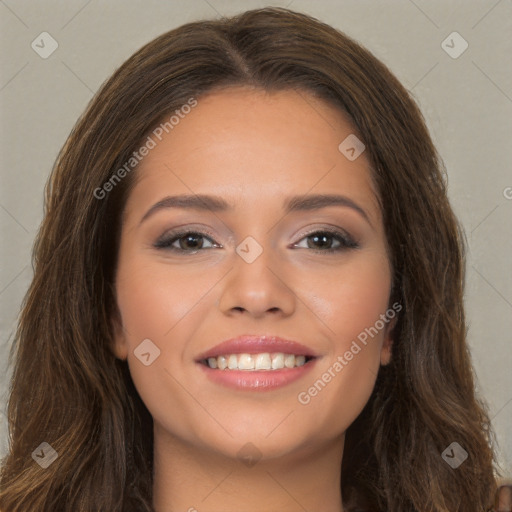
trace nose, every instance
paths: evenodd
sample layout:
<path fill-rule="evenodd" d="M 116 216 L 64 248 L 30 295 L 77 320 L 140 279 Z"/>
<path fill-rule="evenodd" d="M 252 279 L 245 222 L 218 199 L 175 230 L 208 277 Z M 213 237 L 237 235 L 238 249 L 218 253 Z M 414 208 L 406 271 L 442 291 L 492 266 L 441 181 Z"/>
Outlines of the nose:
<path fill-rule="evenodd" d="M 286 263 L 283 258 L 279 259 L 272 250 L 265 249 L 256 260 L 249 262 L 236 254 L 233 268 L 229 273 L 224 283 L 218 303 L 219 309 L 225 314 L 233 316 L 243 314 L 256 318 L 261 318 L 268 314 L 278 315 L 285 317 L 292 315 L 295 310 L 297 298 L 292 288 L 290 272 L 285 267 Z"/>

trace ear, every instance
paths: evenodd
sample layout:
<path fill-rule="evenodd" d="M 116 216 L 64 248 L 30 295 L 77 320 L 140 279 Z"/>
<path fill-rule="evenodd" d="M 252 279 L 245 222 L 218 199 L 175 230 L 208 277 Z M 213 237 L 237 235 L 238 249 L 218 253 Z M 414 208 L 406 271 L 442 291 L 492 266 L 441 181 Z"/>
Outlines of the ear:
<path fill-rule="evenodd" d="M 393 337 L 393 330 L 397 322 L 397 316 L 391 319 L 391 320 L 386 327 L 380 357 L 381 365 L 385 366 L 390 363 L 392 355 Z"/>
<path fill-rule="evenodd" d="M 116 357 L 121 360 L 126 360 L 128 355 L 128 345 L 122 322 L 121 316 L 118 309 L 116 308 L 111 320 L 112 324 L 113 339 L 111 345 L 111 350 Z"/>

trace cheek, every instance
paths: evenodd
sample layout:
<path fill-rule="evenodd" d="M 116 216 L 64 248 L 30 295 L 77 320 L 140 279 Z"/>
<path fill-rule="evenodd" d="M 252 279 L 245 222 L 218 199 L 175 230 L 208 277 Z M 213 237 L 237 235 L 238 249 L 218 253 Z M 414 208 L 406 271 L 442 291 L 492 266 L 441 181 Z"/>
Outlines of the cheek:
<path fill-rule="evenodd" d="M 357 417 L 367 402 L 373 390 L 380 364 L 380 353 L 388 322 L 382 321 L 382 314 L 385 318 L 388 305 L 391 282 L 391 275 L 388 260 L 375 252 L 367 258 L 362 258 L 350 265 L 331 272 L 330 278 L 317 281 L 317 286 L 310 288 L 310 303 L 315 305 L 315 312 L 327 327 L 329 336 L 332 341 L 329 352 L 303 390 L 303 394 L 298 397 L 299 401 L 320 424 L 331 425 L 331 430 L 345 430 Z"/>
<path fill-rule="evenodd" d="M 314 419 L 316 425 L 323 425 L 323 431 L 321 435 L 327 439 L 333 437 L 346 430 L 354 421 L 367 403 L 374 388 L 376 377 L 367 353 L 361 352 L 348 361 L 340 354 L 344 361 L 334 358 L 327 363 L 323 370 L 317 373 L 310 383 L 310 387 L 306 388 L 298 398 L 300 403 L 304 410 L 305 417 Z"/>
<path fill-rule="evenodd" d="M 386 311 L 388 306 L 391 283 L 391 272 L 387 258 L 383 257 L 382 252 L 371 252 L 362 257 L 354 258 L 348 265 L 341 265 L 337 268 L 331 267 L 327 273 L 315 282 L 310 282 L 304 288 L 307 292 L 308 301 L 313 307 L 316 314 L 324 323 L 330 331 L 329 337 L 334 341 L 334 349 L 338 352 L 347 350 L 352 340 L 356 339 L 359 334 L 372 327 Z"/>
<path fill-rule="evenodd" d="M 163 341 L 178 322 L 190 315 L 194 316 L 194 311 L 201 308 L 205 297 L 215 281 L 202 272 L 195 279 L 188 277 L 181 272 L 174 271 L 159 262 L 148 263 L 143 257 L 133 257 L 124 261 L 120 264 L 117 282 L 117 300 L 123 324 L 127 332 L 130 347 L 146 338 Z"/>
<path fill-rule="evenodd" d="M 124 342 L 128 351 L 127 357 L 131 376 L 138 393 L 155 420 L 169 425 L 169 429 L 186 439 L 196 427 L 192 414 L 187 414 L 191 407 L 190 397 L 180 383 L 186 382 L 183 363 L 188 339 L 208 307 L 214 307 L 208 301 L 207 291 L 216 283 L 214 279 L 203 272 L 195 280 L 181 273 L 171 271 L 168 267 L 157 262 L 150 263 L 141 256 L 125 254 L 125 258 L 119 263 L 116 285 L 117 299 L 123 325 Z M 151 364 L 145 365 L 137 356 L 142 341 L 148 339 L 157 347 L 157 351 L 149 344 Z M 180 411 L 179 420 L 174 415 L 169 416 L 168 411 Z M 152 354 L 159 354 L 154 360 Z"/>

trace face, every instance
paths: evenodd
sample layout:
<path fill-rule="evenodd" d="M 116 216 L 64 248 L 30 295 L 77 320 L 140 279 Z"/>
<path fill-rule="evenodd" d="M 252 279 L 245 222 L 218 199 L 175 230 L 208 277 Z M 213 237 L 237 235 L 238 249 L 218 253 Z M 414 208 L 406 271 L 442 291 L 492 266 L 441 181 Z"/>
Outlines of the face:
<path fill-rule="evenodd" d="M 159 434 L 171 440 L 234 458 L 246 443 L 252 443 L 264 459 L 305 452 L 340 439 L 369 399 L 380 365 L 389 363 L 394 312 L 390 316 L 391 273 L 383 224 L 365 153 L 354 159 L 355 151 L 339 150 L 340 143 L 357 132 L 339 111 L 304 92 L 285 91 L 271 94 L 243 88 L 231 88 L 198 98 L 198 102 L 143 159 L 137 170 L 137 180 L 124 209 L 116 282 L 119 317 L 116 322 L 115 355 L 128 361 L 134 384 L 152 416 Z M 201 359 L 209 351 L 242 364 L 281 365 L 279 353 L 283 352 L 291 368 L 256 370 L 209 368 Z M 179 205 L 167 198 L 181 195 L 214 197 L 219 204 Z M 259 342 L 214 349 L 219 343 L 242 335 L 268 336 Z M 342 196 L 336 201 L 309 201 L 313 195 Z M 302 346 L 274 344 L 272 336 L 294 341 Z M 253 354 L 240 363 L 240 351 Z"/>

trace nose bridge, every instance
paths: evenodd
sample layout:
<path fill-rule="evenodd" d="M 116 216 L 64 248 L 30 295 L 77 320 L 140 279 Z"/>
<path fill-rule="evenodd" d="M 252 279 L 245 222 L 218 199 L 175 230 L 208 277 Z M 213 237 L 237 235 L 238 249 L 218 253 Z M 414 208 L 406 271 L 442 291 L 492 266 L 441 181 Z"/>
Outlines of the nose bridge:
<path fill-rule="evenodd" d="M 252 236 L 248 236 L 237 246 L 232 271 L 222 290 L 219 305 L 220 309 L 225 313 L 235 310 L 244 310 L 253 315 L 259 316 L 267 312 L 274 312 L 278 311 L 285 315 L 291 314 L 295 307 L 295 297 L 290 284 L 286 282 L 285 262 L 269 244 L 263 245 Z"/>

